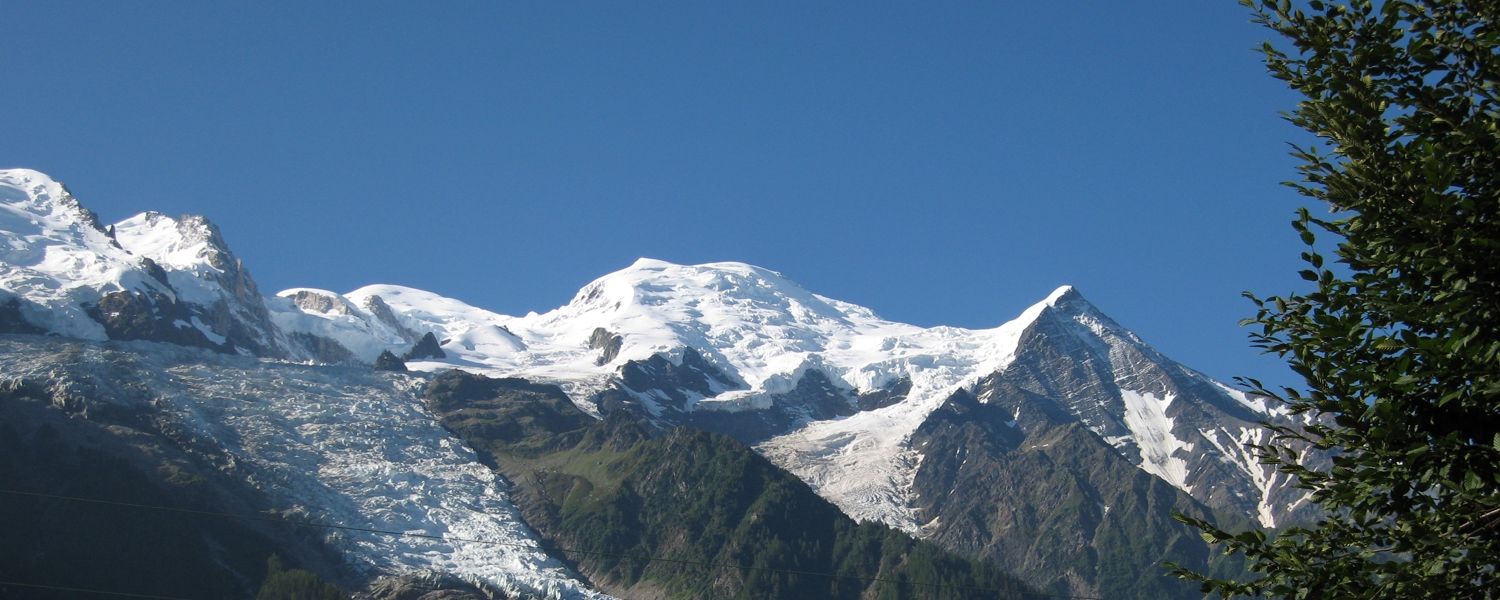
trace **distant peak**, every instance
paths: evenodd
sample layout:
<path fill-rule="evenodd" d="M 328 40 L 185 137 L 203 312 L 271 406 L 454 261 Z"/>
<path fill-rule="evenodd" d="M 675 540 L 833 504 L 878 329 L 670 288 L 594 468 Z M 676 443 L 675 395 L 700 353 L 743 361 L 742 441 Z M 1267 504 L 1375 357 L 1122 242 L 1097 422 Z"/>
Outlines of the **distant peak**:
<path fill-rule="evenodd" d="M 689 289 L 705 292 L 725 292 L 737 289 L 762 288 L 801 288 L 776 271 L 741 262 L 728 261 L 686 265 L 650 258 L 639 258 L 629 267 L 603 276 L 584 288 L 580 293 L 590 293 L 599 288 L 611 288 L 623 292 L 627 288 L 643 292 L 650 292 L 639 288 L 652 288 L 657 291 L 672 289 Z"/>
<path fill-rule="evenodd" d="M 671 262 L 645 257 L 640 257 L 629 266 L 627 270 L 658 270 L 680 266 Z"/>
<path fill-rule="evenodd" d="M 1057 288 L 1042 301 L 1042 303 L 1051 306 L 1055 306 L 1061 303 L 1069 300 L 1082 299 L 1082 295 L 1071 285 L 1066 284 Z"/>
<path fill-rule="evenodd" d="M 44 173 L 36 170 L 25 168 L 11 168 L 7 169 L 0 169 L 0 180 L 4 180 L 8 182 L 26 182 L 38 185 L 44 185 L 50 183 L 57 183 L 51 177 Z"/>
<path fill-rule="evenodd" d="M 1064 285 L 1057 288 L 1042 301 L 1033 306 L 1034 310 L 1050 309 L 1066 315 L 1083 315 L 1087 314 L 1099 317 L 1103 316 L 1097 308 L 1091 303 L 1074 287 L 1070 285 Z"/>
<path fill-rule="evenodd" d="M 0 203 L 9 204 L 35 215 L 54 215 L 80 223 L 107 235 L 106 230 L 93 212 L 82 206 L 62 183 L 39 171 L 22 168 L 0 169 Z"/>
<path fill-rule="evenodd" d="M 1061 285 L 1042 300 L 1030 306 L 1018 317 L 1017 321 L 1027 323 L 1034 321 L 1042 314 L 1049 309 L 1067 312 L 1075 310 L 1079 307 L 1085 307 L 1089 306 L 1080 293 L 1071 285 Z"/>
<path fill-rule="evenodd" d="M 221 237 L 217 226 L 204 216 L 188 214 L 174 218 L 156 211 L 145 211 L 122 221 L 116 225 L 163 227 L 170 229 L 176 229 L 186 234 L 196 234 L 206 238 L 216 238 Z"/>
<path fill-rule="evenodd" d="M 227 271 L 235 267 L 236 260 L 216 225 L 204 217 L 196 215 L 184 215 L 174 218 L 155 211 L 146 211 L 112 225 L 116 238 L 122 247 L 135 254 L 148 257 L 168 268 L 191 269 L 200 264 L 205 264 L 220 271 Z"/>
<path fill-rule="evenodd" d="M 762 267 L 738 261 L 722 261 L 688 265 L 652 258 L 642 257 L 620 272 L 643 271 L 653 271 L 686 270 L 699 272 L 718 271 L 739 272 L 743 273 L 752 272 L 780 276 L 778 272 Z"/>

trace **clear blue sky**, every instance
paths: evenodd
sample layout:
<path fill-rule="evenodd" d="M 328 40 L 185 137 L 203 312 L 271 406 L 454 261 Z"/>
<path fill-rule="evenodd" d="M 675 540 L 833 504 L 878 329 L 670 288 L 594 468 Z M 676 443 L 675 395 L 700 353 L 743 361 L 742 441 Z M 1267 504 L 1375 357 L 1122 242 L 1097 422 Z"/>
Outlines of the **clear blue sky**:
<path fill-rule="evenodd" d="M 927 325 L 994 326 L 1066 282 L 1167 354 L 1221 379 L 1242 373 L 1290 383 L 1288 372 L 1250 348 L 1237 321 L 1252 311 L 1239 292 L 1296 290 L 1297 242 L 1287 223 L 1300 199 L 1277 183 L 1295 175 L 1285 142 L 1298 134 L 1277 115 L 1296 99 L 1266 74 L 1253 48 L 1267 36 L 1233 0 L 881 3 L 852 3 L 74 2 L 9 0 L 3 6 L 0 165 L 38 168 L 63 181 L 108 223 L 142 211 L 204 214 L 217 224 L 267 293 L 297 285 L 344 291 L 375 282 L 425 288 L 510 315 L 556 308 L 587 281 L 646 256 L 684 263 L 738 260 L 779 270 L 813 291 L 870 307 L 886 318 Z"/>

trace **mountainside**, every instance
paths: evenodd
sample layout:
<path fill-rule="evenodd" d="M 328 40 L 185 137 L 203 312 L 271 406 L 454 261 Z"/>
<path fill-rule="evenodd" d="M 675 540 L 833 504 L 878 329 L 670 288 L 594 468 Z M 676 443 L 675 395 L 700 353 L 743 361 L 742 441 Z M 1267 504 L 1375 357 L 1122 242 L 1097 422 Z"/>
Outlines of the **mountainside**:
<path fill-rule="evenodd" d="M 221 474 L 213 458 L 172 443 L 151 443 L 168 436 L 166 423 L 138 407 L 134 411 L 111 403 L 93 403 L 83 381 L 63 376 L 47 380 L 5 377 L 0 383 L 0 498 L 0 519 L 6 526 L 5 542 L 0 544 L 0 581 L 27 582 L 162 596 L 200 598 L 240 598 L 253 596 L 272 554 L 334 576 L 339 558 L 318 540 L 255 521 L 206 518 L 123 506 L 68 501 L 11 492 L 31 492 L 205 511 L 256 514 L 267 507 L 262 491 L 249 483 Z M 79 594 L 0 585 L 0 599 L 75 599 Z M 65 343 L 52 341 L 44 353 L 59 349 Z M 68 361 L 67 352 L 53 358 Z"/>
<path fill-rule="evenodd" d="M 0 170 L 0 296 L 0 332 L 27 333 L 47 332 L 85 340 L 154 340 L 212 349 L 216 351 L 277 358 L 302 358 L 306 353 L 292 350 L 271 323 L 264 302 L 248 272 L 229 250 L 215 226 L 201 217 L 191 216 L 175 219 L 149 212 L 106 227 L 60 184 L 33 170 Z"/>
<path fill-rule="evenodd" d="M 721 435 L 680 428 L 658 435 L 630 420 L 613 417 L 600 422 L 579 411 L 558 388 L 514 379 L 498 380 L 452 371 L 436 377 L 423 399 L 444 424 L 489 458 L 518 488 L 519 503 L 528 521 L 561 547 L 589 549 L 571 556 L 591 580 L 626 598 L 1020 598 L 1034 594 L 998 566 L 958 556 L 876 524 L 856 524 L 796 478 L 774 467 L 747 447 Z"/>
<path fill-rule="evenodd" d="M 583 286 L 568 304 L 546 313 L 509 317 L 423 290 L 375 284 L 345 294 L 299 287 L 265 298 L 215 227 L 202 217 L 146 213 L 105 228 L 54 180 L 34 171 L 6 170 L 0 181 L 0 333 L 47 334 L 84 340 L 149 340 L 213 350 L 164 369 L 204 364 L 192 385 L 143 370 L 127 372 L 167 397 L 278 394 L 298 401 L 266 403 L 298 426 L 255 430 L 265 440 L 289 439 L 333 463 L 369 450 L 306 437 L 323 426 L 317 415 L 358 399 L 391 409 L 413 403 L 427 374 L 456 369 L 558 387 L 571 405 L 566 432 L 584 431 L 583 418 L 632 424 L 654 440 L 681 426 L 727 435 L 794 475 L 855 522 L 876 522 L 967 555 L 983 557 L 1054 593 L 1144 598 L 1193 596 L 1157 576 L 1161 559 L 1207 566 L 1208 546 L 1170 519 L 1171 510 L 1271 528 L 1310 517 L 1302 492 L 1245 448 L 1265 435 L 1258 422 L 1294 423 L 1284 412 L 1167 358 L 1064 285 L 1013 319 L 990 329 L 923 327 L 884 320 L 869 309 L 812 293 L 774 271 L 733 261 L 685 266 L 645 258 Z M 501 568 L 443 558 L 446 572 L 494 573 L 545 590 L 584 590 L 540 557 Z M 234 412 L 154 400 L 165 414 L 191 414 L 206 438 L 240 440 L 243 418 Z M 386 558 L 410 550 L 364 542 L 335 548 L 384 572 L 414 568 L 429 559 Z M 231 441 L 221 451 L 272 471 L 303 468 L 302 454 L 244 454 Z M 449 438 L 428 428 L 417 434 L 397 428 L 386 442 L 355 436 L 403 461 L 398 445 Z M 433 413 L 377 413 L 334 420 L 356 432 L 379 414 L 411 428 Z M 350 500 L 340 518 L 385 520 L 380 507 Z M 345 365 L 344 371 L 300 371 L 280 360 Z M 346 475 L 336 467 L 304 480 L 316 488 Z M 628 587 L 634 578 L 603 568 L 610 582 Z M 491 494 L 483 485 L 465 485 L 457 496 Z M 370 365 L 398 373 L 410 369 L 415 375 L 373 375 Z M 256 483 L 280 490 L 282 481 L 255 477 Z M 387 489 L 341 491 L 359 498 Z"/>
<path fill-rule="evenodd" d="M 13 426 L 52 420 L 75 428 L 88 424 L 105 437 L 156 459 L 137 466 L 149 474 L 168 470 L 211 473 L 237 494 L 250 491 L 260 498 L 252 504 L 242 498 L 213 507 L 212 511 L 254 515 L 263 513 L 340 527 L 298 531 L 294 539 L 312 540 L 336 557 L 332 574 L 347 582 L 366 582 L 381 575 L 407 573 L 453 574 L 504 595 L 546 598 L 603 598 L 535 544 L 535 537 L 519 517 L 501 482 L 466 445 L 444 430 L 418 399 L 425 380 L 363 369 L 270 363 L 168 345 L 139 343 L 122 347 L 33 337 L 0 339 L 0 390 L 12 391 L 0 401 L 13 415 L 35 415 L 9 422 Z M 118 499 L 117 490 L 85 488 L 91 497 Z M 59 484 L 78 490 L 71 477 L 37 490 L 57 494 Z M 419 536 L 395 536 L 372 530 L 415 533 Z M 188 463 L 181 467 L 166 459 L 177 456 Z M 258 524 L 254 521 L 231 520 L 230 525 Z"/>

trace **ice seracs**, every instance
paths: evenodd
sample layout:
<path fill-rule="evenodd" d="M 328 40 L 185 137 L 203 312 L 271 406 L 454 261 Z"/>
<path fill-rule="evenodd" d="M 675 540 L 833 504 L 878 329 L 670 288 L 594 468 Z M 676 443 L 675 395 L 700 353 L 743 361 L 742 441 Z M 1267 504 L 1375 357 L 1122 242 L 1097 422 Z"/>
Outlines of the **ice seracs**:
<path fill-rule="evenodd" d="M 205 444 L 227 472 L 263 492 L 271 508 L 291 519 L 338 526 L 306 531 L 342 554 L 345 564 L 361 574 L 451 573 L 521 598 L 576 599 L 604 598 L 556 558 L 543 551 L 536 535 L 521 519 L 503 480 L 483 465 L 473 451 L 441 426 L 420 400 L 422 380 L 359 369 L 268 362 L 160 344 L 109 346 L 57 339 L 27 340 L 0 339 L 0 387 L 27 381 L 66 387 L 80 381 L 101 383 L 88 401 L 144 414 L 183 444 Z M 381 531 L 405 532 L 413 535 L 389 535 Z"/>

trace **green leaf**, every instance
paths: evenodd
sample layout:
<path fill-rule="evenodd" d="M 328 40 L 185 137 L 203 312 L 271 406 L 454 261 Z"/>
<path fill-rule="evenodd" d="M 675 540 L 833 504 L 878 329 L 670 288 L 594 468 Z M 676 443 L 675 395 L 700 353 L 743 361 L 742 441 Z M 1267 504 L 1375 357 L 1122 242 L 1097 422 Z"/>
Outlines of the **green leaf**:
<path fill-rule="evenodd" d="M 1323 513 L 1317 522 L 1257 545 L 1242 533 L 1229 544 L 1261 578 L 1254 583 L 1216 582 L 1213 589 L 1224 595 L 1325 598 L 1489 598 L 1500 583 L 1493 566 L 1500 563 L 1499 524 L 1474 520 L 1500 503 L 1500 426 L 1493 417 L 1500 400 L 1500 309 L 1500 283 L 1493 267 L 1500 263 L 1500 184 L 1495 166 L 1500 164 L 1500 63 L 1500 16 L 1489 2 L 1434 0 L 1261 0 L 1249 3 L 1253 20 L 1280 38 L 1261 46 L 1266 67 L 1302 98 L 1282 115 L 1314 140 L 1291 147 L 1300 180 L 1286 183 L 1308 199 L 1291 222 L 1303 245 L 1334 244 L 1332 269 L 1310 248 L 1302 249 L 1300 279 L 1318 283 L 1313 292 L 1270 297 L 1248 293 L 1256 307 L 1252 344 L 1287 360 L 1291 370 L 1305 379 L 1305 388 L 1285 390 L 1289 413 L 1313 418 L 1298 432 L 1280 429 L 1257 457 L 1306 489 Z M 1333 453 L 1332 464 L 1301 460 L 1309 445 Z M 1313 218 L 1319 204 L 1333 216 Z M 1399 556 L 1374 549 L 1400 548 Z"/>

